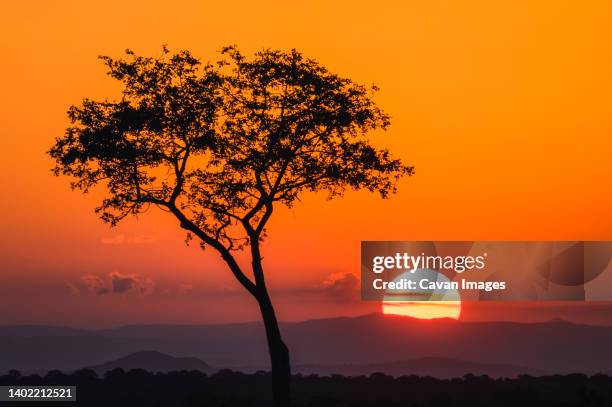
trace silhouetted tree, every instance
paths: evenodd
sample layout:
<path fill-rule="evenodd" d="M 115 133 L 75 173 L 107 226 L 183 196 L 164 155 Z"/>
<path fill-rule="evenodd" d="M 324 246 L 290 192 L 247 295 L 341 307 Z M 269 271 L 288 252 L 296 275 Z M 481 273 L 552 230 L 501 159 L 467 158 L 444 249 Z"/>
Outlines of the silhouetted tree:
<path fill-rule="evenodd" d="M 73 176 L 72 187 L 86 192 L 98 184 L 105 185 L 108 193 L 96 211 L 104 221 L 114 225 L 127 216 L 140 214 L 154 205 L 177 217 L 180 227 L 188 231 L 188 241 L 196 237 L 202 246 L 210 246 L 218 252 L 241 285 L 257 300 L 265 326 L 272 368 L 274 400 L 277 406 L 289 405 L 290 371 L 289 352 L 282 339 L 277 320 L 266 286 L 260 245 L 266 233 L 266 226 L 276 205 L 292 206 L 302 193 L 324 191 L 331 197 L 341 196 L 346 189 L 365 189 L 379 193 L 383 198 L 395 191 L 398 178 L 412 173 L 412 168 L 391 157 L 387 150 L 374 148 L 368 141 L 367 132 L 389 126 L 389 118 L 371 99 L 372 90 L 333 74 L 313 60 L 305 58 L 295 50 L 288 52 L 265 50 L 248 59 L 233 46 L 221 50 L 221 60 L 214 64 L 202 64 L 186 50 L 171 55 L 165 47 L 160 58 L 141 57 L 128 50 L 126 59 L 101 57 L 109 69 L 108 74 L 123 83 L 122 100 L 101 102 L 85 99 L 80 105 L 70 107 L 68 113 L 71 123 L 64 136 L 57 138 L 49 153 L 56 161 L 55 174 Z M 235 261 L 234 252 L 243 249 L 250 251 L 252 277 Z"/>

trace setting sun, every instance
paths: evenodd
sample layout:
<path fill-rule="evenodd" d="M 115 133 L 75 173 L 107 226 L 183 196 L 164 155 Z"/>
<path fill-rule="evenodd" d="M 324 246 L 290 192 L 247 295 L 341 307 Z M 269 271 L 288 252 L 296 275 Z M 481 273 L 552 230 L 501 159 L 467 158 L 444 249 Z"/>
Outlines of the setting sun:
<path fill-rule="evenodd" d="M 421 319 L 447 318 L 458 319 L 461 313 L 461 301 L 385 301 L 382 308 L 384 314 L 408 316 Z"/>

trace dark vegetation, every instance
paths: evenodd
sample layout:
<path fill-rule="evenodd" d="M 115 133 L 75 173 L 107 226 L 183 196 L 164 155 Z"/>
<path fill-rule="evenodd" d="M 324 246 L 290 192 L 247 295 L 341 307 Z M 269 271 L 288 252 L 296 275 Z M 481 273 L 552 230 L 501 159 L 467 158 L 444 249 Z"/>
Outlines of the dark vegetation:
<path fill-rule="evenodd" d="M 293 377 L 293 405 L 298 406 L 352 406 L 356 407 L 377 406 L 391 407 L 396 406 L 468 406 L 472 407 L 485 406 L 612 406 L 612 377 L 601 375 L 588 376 L 581 374 L 545 376 L 540 377 L 524 376 L 513 379 L 493 379 L 486 376 L 467 375 L 462 378 L 445 380 L 428 377 L 406 376 L 395 378 L 379 373 L 368 376 L 348 377 L 335 375 L 330 377 L 297 375 Z M 226 370 L 210 375 L 195 371 L 188 371 L 153 374 L 144 370 L 131 370 L 127 372 L 116 368 L 99 378 L 93 370 L 81 370 L 69 375 L 54 370 L 43 376 L 22 376 L 15 371 L 0 377 L 0 385 L 77 385 L 77 403 L 64 403 L 65 405 L 100 406 L 269 406 L 272 402 L 269 390 L 271 377 L 269 373 L 244 374 Z M 14 405 L 24 406 L 28 404 L 21 402 Z"/>

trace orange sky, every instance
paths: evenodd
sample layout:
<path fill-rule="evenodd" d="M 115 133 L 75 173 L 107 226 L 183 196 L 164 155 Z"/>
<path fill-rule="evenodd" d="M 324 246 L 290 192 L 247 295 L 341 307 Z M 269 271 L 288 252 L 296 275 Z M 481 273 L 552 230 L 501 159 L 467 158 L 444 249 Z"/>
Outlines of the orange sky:
<path fill-rule="evenodd" d="M 391 2 L 325 1 L 286 2 L 128 1 L 38 1 L 4 2 L 0 7 L 1 86 L 0 111 L 1 258 L 0 323 L 37 322 L 99 325 L 133 322 L 190 322 L 256 319 L 257 313 L 215 255 L 183 247 L 183 235 L 172 219 L 152 213 L 110 230 L 92 214 L 99 195 L 84 196 L 70 192 L 66 180 L 50 176 L 51 161 L 43 154 L 67 125 L 65 110 L 83 97 L 102 98 L 117 95 L 117 88 L 96 57 L 100 54 L 119 55 L 127 46 L 140 53 L 157 55 L 165 42 L 172 49 L 187 48 L 205 60 L 214 60 L 220 46 L 235 43 L 248 53 L 263 47 L 296 48 L 339 73 L 366 84 L 375 83 L 382 89 L 376 99 L 392 116 L 392 128 L 377 141 L 416 167 L 417 175 L 400 183 L 400 193 L 387 202 L 366 193 L 352 193 L 332 203 L 307 195 L 300 206 L 275 213 L 265 251 L 268 274 L 283 320 L 342 314 L 357 314 L 378 309 L 374 304 L 357 304 L 337 296 L 330 281 L 359 271 L 359 240 L 484 239 L 612 239 L 612 161 L 612 25 L 612 4 L 608 1 L 466 1 Z M 77 290 L 83 276 L 95 276 L 107 282 L 111 273 L 135 278 L 143 285 L 155 284 L 154 294 L 146 296 L 123 295 L 91 296 Z"/>

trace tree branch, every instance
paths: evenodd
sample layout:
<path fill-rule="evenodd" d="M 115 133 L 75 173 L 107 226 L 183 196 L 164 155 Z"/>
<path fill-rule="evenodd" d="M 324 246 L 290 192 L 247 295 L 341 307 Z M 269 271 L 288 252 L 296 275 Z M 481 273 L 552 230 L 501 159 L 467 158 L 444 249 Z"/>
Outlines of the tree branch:
<path fill-rule="evenodd" d="M 182 228 L 192 233 L 202 240 L 204 243 L 208 244 L 217 250 L 221 255 L 223 259 L 228 265 L 235 277 L 248 292 L 256 298 L 258 294 L 256 285 L 244 274 L 229 250 L 218 241 L 204 232 L 195 224 L 190 220 L 185 215 L 174 203 L 169 203 L 168 208 L 175 216 L 179 220 L 181 228 Z"/>

